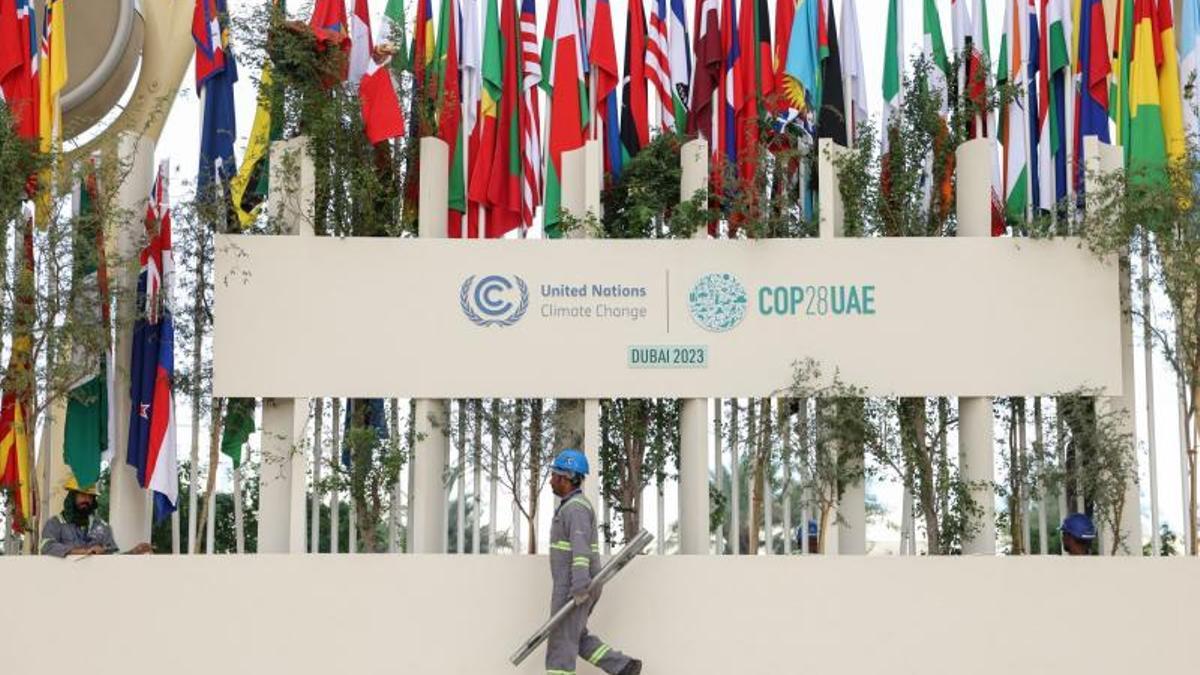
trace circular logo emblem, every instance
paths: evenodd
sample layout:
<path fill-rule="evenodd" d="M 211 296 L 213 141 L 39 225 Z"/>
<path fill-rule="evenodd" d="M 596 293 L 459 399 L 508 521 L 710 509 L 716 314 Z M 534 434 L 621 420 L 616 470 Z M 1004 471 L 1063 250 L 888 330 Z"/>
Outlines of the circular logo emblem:
<path fill-rule="evenodd" d="M 460 304 L 465 316 L 473 323 L 479 326 L 512 326 L 524 316 L 528 308 L 528 289 L 526 283 L 518 276 L 489 275 L 478 278 L 474 274 L 465 280 L 460 288 Z"/>
<path fill-rule="evenodd" d="M 743 286 L 733 275 L 726 273 L 711 273 L 700 277 L 692 287 L 688 299 L 691 316 L 698 325 L 707 330 L 715 332 L 723 332 L 735 328 L 745 316 L 747 304 L 747 295 Z"/>

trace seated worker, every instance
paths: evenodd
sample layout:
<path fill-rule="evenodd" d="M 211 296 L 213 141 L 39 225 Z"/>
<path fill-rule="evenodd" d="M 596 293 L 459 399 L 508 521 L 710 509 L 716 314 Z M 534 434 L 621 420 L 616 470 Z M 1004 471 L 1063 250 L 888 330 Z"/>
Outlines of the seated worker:
<path fill-rule="evenodd" d="M 1066 554 L 1072 556 L 1084 555 L 1082 556 L 1092 555 L 1092 545 L 1097 535 L 1096 529 L 1091 519 L 1083 513 L 1072 513 L 1063 522 L 1060 529 L 1062 538 L 1063 549 Z"/>
<path fill-rule="evenodd" d="M 62 513 L 48 519 L 43 529 L 40 550 L 42 554 L 63 558 L 69 555 L 102 555 L 118 553 L 119 549 L 114 539 L 110 526 L 95 514 L 98 492 L 94 485 L 81 487 L 72 476 L 66 483 L 67 495 L 64 500 Z M 149 543 L 140 543 L 129 554 L 144 554 L 153 552 Z"/>
<path fill-rule="evenodd" d="M 812 554 L 819 554 L 819 525 L 815 519 L 810 519 L 807 524 L 807 553 Z M 797 547 L 804 547 L 804 534 L 802 529 L 805 525 L 801 525 L 796 527 L 795 540 Z"/>

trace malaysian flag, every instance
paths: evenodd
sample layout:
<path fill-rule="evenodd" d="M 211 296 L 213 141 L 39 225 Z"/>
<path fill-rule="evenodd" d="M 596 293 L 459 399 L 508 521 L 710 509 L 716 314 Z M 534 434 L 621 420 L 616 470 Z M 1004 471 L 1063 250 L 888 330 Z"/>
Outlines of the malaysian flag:
<path fill-rule="evenodd" d="M 540 202 L 542 191 L 542 163 L 540 137 L 540 116 L 537 87 L 542 77 L 540 53 L 537 37 L 535 0 L 522 0 L 520 17 L 521 49 L 521 106 L 519 124 L 521 130 L 522 162 L 522 232 L 526 232 L 532 224 L 535 211 Z"/>
<path fill-rule="evenodd" d="M 669 73 L 670 69 L 668 56 L 667 15 L 667 7 L 666 0 L 656 0 L 655 10 L 650 16 L 646 63 L 648 70 L 648 78 L 658 95 L 663 127 L 670 130 L 674 127 L 674 116 Z"/>

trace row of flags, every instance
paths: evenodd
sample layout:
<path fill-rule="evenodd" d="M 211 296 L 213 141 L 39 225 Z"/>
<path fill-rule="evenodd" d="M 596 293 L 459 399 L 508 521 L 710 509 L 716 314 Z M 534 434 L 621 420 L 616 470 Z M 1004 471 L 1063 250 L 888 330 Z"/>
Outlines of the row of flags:
<path fill-rule="evenodd" d="M 108 271 L 98 158 L 85 159 L 72 193 L 71 278 L 66 320 L 69 342 L 63 349 L 73 379 L 66 384 L 63 446 L 44 450 L 59 453 L 80 486 L 98 482 L 103 458 L 111 457 L 117 420 L 114 414 L 115 372 Z M 172 314 L 173 270 L 169 210 L 166 194 L 167 165 L 163 163 L 154 182 L 146 220 L 147 246 L 141 251 L 137 316 L 129 361 L 131 408 L 125 461 L 136 469 L 140 485 L 154 492 L 156 518 L 174 511 L 178 492 L 172 386 L 174 344 Z M 35 309 L 34 215 L 43 228 L 53 216 L 53 167 L 29 182 L 26 197 L 32 199 L 34 211 L 27 209 L 17 228 L 18 268 L 11 349 L 0 398 L 0 487 L 10 492 L 15 509 L 14 530 L 24 530 L 36 512 L 32 468 L 32 415 L 35 387 L 33 341 L 33 316 Z M 45 2 L 40 41 L 35 41 L 37 23 L 31 0 L 0 0 L 0 91 L 17 135 L 44 153 L 61 152 L 63 132 L 60 98 L 68 79 L 66 36 L 67 4 L 59 0 Z M 208 73 L 214 77 L 228 65 L 217 56 Z"/>
<path fill-rule="evenodd" d="M 1200 7 L 1195 0 L 1184 1 L 1182 15 L 1185 37 L 1177 45 L 1172 0 L 1117 0 L 1111 24 L 1101 0 L 1006 0 L 1003 32 L 996 81 L 1019 86 L 1023 94 L 1007 104 L 1001 114 L 999 134 L 1003 149 L 1004 212 L 1010 222 L 1022 221 L 1034 213 L 1053 211 L 1084 190 L 1083 138 L 1090 136 L 1124 146 L 1126 166 L 1135 180 L 1162 180 L 1167 162 L 1181 158 L 1186 150 L 1186 130 L 1195 130 L 1194 116 L 1185 127 L 1185 110 L 1197 104 L 1188 100 L 1188 83 L 1195 75 L 1200 46 Z M 1191 66 L 1181 70 L 1180 59 Z"/>

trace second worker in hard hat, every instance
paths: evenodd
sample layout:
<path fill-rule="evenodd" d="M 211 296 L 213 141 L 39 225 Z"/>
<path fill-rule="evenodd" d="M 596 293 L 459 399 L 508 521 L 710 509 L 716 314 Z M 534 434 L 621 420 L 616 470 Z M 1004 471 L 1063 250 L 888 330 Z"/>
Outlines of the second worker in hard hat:
<path fill-rule="evenodd" d="M 65 487 L 67 492 L 61 514 L 49 518 L 44 526 L 40 546 L 40 553 L 62 558 L 71 555 L 103 555 L 120 552 L 110 526 L 96 514 L 98 492 L 94 485 L 80 486 L 72 476 L 67 481 Z M 149 544 L 142 542 L 128 553 L 139 554 L 152 552 Z"/>
<path fill-rule="evenodd" d="M 1092 555 L 1092 547 L 1097 535 L 1097 531 L 1092 521 L 1085 513 L 1071 513 L 1063 522 L 1060 529 L 1062 537 L 1063 549 L 1066 554 L 1072 556 L 1084 555 L 1082 556 Z"/>
<path fill-rule="evenodd" d="M 586 456 L 577 449 L 565 449 L 556 457 L 551 467 L 550 486 L 559 502 L 552 522 L 550 536 L 550 560 L 552 580 L 551 616 L 568 603 L 576 604 L 575 610 L 551 632 L 548 638 L 546 660 L 547 675 L 567 675 L 575 673 L 577 658 L 581 657 L 610 675 L 638 675 L 641 671 L 642 661 L 628 657 L 587 631 L 587 620 L 600 595 L 587 592 L 592 579 L 600 570 L 596 520 L 593 508 L 582 492 L 582 484 L 589 471 Z"/>

